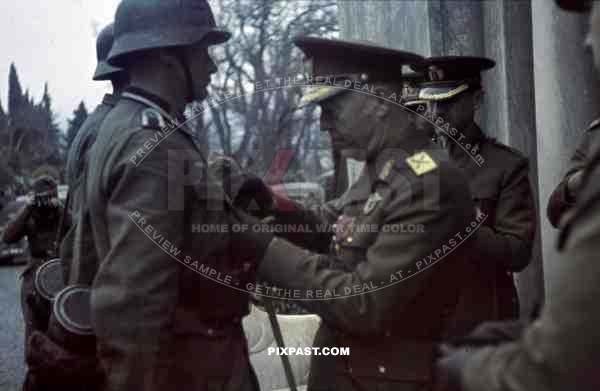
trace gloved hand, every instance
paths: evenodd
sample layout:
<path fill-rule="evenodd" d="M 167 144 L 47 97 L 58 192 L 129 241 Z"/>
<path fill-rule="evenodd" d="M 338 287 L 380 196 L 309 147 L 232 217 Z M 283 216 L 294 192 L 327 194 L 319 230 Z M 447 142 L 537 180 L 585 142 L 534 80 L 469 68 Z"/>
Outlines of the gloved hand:
<path fill-rule="evenodd" d="M 223 188 L 228 195 L 232 200 L 235 206 L 240 209 L 248 212 L 260 218 L 266 218 L 275 208 L 275 204 L 267 187 L 260 178 L 252 174 L 236 174 L 223 179 Z M 254 199 L 258 208 L 254 210 L 247 210 Z"/>
<path fill-rule="evenodd" d="M 447 344 L 455 346 L 473 346 L 496 345 L 513 341 L 519 338 L 527 324 L 525 321 L 519 320 L 512 320 L 510 321 L 505 321 L 485 322 L 476 327 L 472 332 L 465 336 L 457 337 L 448 339 Z"/>
<path fill-rule="evenodd" d="M 467 360 L 473 352 L 473 350 L 462 348 L 458 348 L 445 344 L 438 346 L 438 347 L 442 357 L 436 361 L 434 377 L 434 391 L 462 391 L 462 371 Z"/>
<path fill-rule="evenodd" d="M 275 234 L 269 230 L 269 225 L 263 223 L 257 218 L 237 208 L 233 208 L 232 211 L 237 224 L 241 226 L 245 226 L 245 229 L 238 230 L 232 229 L 231 239 L 235 248 L 234 256 L 237 258 L 237 264 L 253 265 L 256 269 L 262 260 L 265 253 Z"/>
<path fill-rule="evenodd" d="M 27 342 L 26 360 L 34 382 L 47 386 L 52 385 L 56 387 L 71 385 L 98 384 L 104 376 L 95 355 L 81 355 L 68 351 L 53 341 L 46 335 L 36 330 L 32 333 Z"/>

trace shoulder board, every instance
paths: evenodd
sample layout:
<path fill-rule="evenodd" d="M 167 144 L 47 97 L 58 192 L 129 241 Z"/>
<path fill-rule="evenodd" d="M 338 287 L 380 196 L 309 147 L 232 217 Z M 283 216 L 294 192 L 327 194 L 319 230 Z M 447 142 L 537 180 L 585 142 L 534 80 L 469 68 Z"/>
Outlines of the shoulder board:
<path fill-rule="evenodd" d="M 141 126 L 144 128 L 162 129 L 165 126 L 166 122 L 164 118 L 160 112 L 153 108 L 148 108 L 144 109 L 141 113 Z"/>
<path fill-rule="evenodd" d="M 595 130 L 599 128 L 600 128 L 600 118 L 598 118 L 596 119 L 590 123 L 586 131 L 590 131 Z"/>
<path fill-rule="evenodd" d="M 424 151 L 422 151 L 414 154 L 407 158 L 406 159 L 406 163 L 417 176 L 421 176 L 438 168 L 438 164 L 434 158 L 428 153 Z"/>
<path fill-rule="evenodd" d="M 498 148 L 506 151 L 516 155 L 522 158 L 526 158 L 525 154 L 519 150 L 515 148 L 500 142 L 495 139 L 490 139 L 491 143 Z"/>

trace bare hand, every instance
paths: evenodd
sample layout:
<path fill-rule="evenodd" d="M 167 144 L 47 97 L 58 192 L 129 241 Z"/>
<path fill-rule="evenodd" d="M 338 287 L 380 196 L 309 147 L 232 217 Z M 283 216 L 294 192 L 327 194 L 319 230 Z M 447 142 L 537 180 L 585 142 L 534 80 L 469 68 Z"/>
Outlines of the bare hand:
<path fill-rule="evenodd" d="M 567 190 L 569 194 L 570 198 L 574 199 L 576 196 L 580 188 L 582 183 L 583 173 L 583 169 L 580 169 L 569 176 L 567 183 Z"/>

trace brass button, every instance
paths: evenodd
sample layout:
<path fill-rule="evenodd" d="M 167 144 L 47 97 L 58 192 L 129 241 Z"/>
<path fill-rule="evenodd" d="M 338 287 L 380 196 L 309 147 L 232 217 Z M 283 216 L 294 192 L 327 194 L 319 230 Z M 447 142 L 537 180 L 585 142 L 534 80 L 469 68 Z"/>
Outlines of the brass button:
<path fill-rule="evenodd" d="M 348 243 L 352 243 L 353 239 L 352 237 L 348 237 L 346 240 Z"/>
<path fill-rule="evenodd" d="M 378 366 L 378 371 L 382 374 L 384 374 L 386 372 L 386 368 L 382 365 Z"/>

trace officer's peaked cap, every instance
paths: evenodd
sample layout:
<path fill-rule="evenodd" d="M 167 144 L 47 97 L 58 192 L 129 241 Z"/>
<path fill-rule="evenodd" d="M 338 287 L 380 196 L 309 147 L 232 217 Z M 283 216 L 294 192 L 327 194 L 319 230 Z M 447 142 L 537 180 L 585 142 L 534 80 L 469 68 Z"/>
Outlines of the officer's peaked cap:
<path fill-rule="evenodd" d="M 343 40 L 306 36 L 298 36 L 293 39 L 293 43 L 300 48 L 305 55 L 305 73 L 312 77 L 312 82 L 318 84 L 317 77 L 326 78 L 336 78 L 337 82 L 345 80 L 359 81 L 364 83 L 380 81 L 400 81 L 407 75 L 403 73 L 410 69 L 408 65 L 419 64 L 423 61 L 423 57 L 417 54 L 385 47 L 377 45 L 371 42 Z M 302 99 L 301 105 L 320 102 L 346 90 L 341 88 L 324 85 L 316 85 L 309 89 Z"/>
<path fill-rule="evenodd" d="M 415 70 L 423 73 L 424 80 L 419 86 L 419 98 L 425 100 L 444 100 L 452 98 L 467 90 L 475 90 L 481 88 L 481 73 L 494 67 L 496 62 L 488 58 L 467 56 L 444 56 L 442 57 L 431 57 L 427 58 L 420 64 L 412 66 Z"/>

